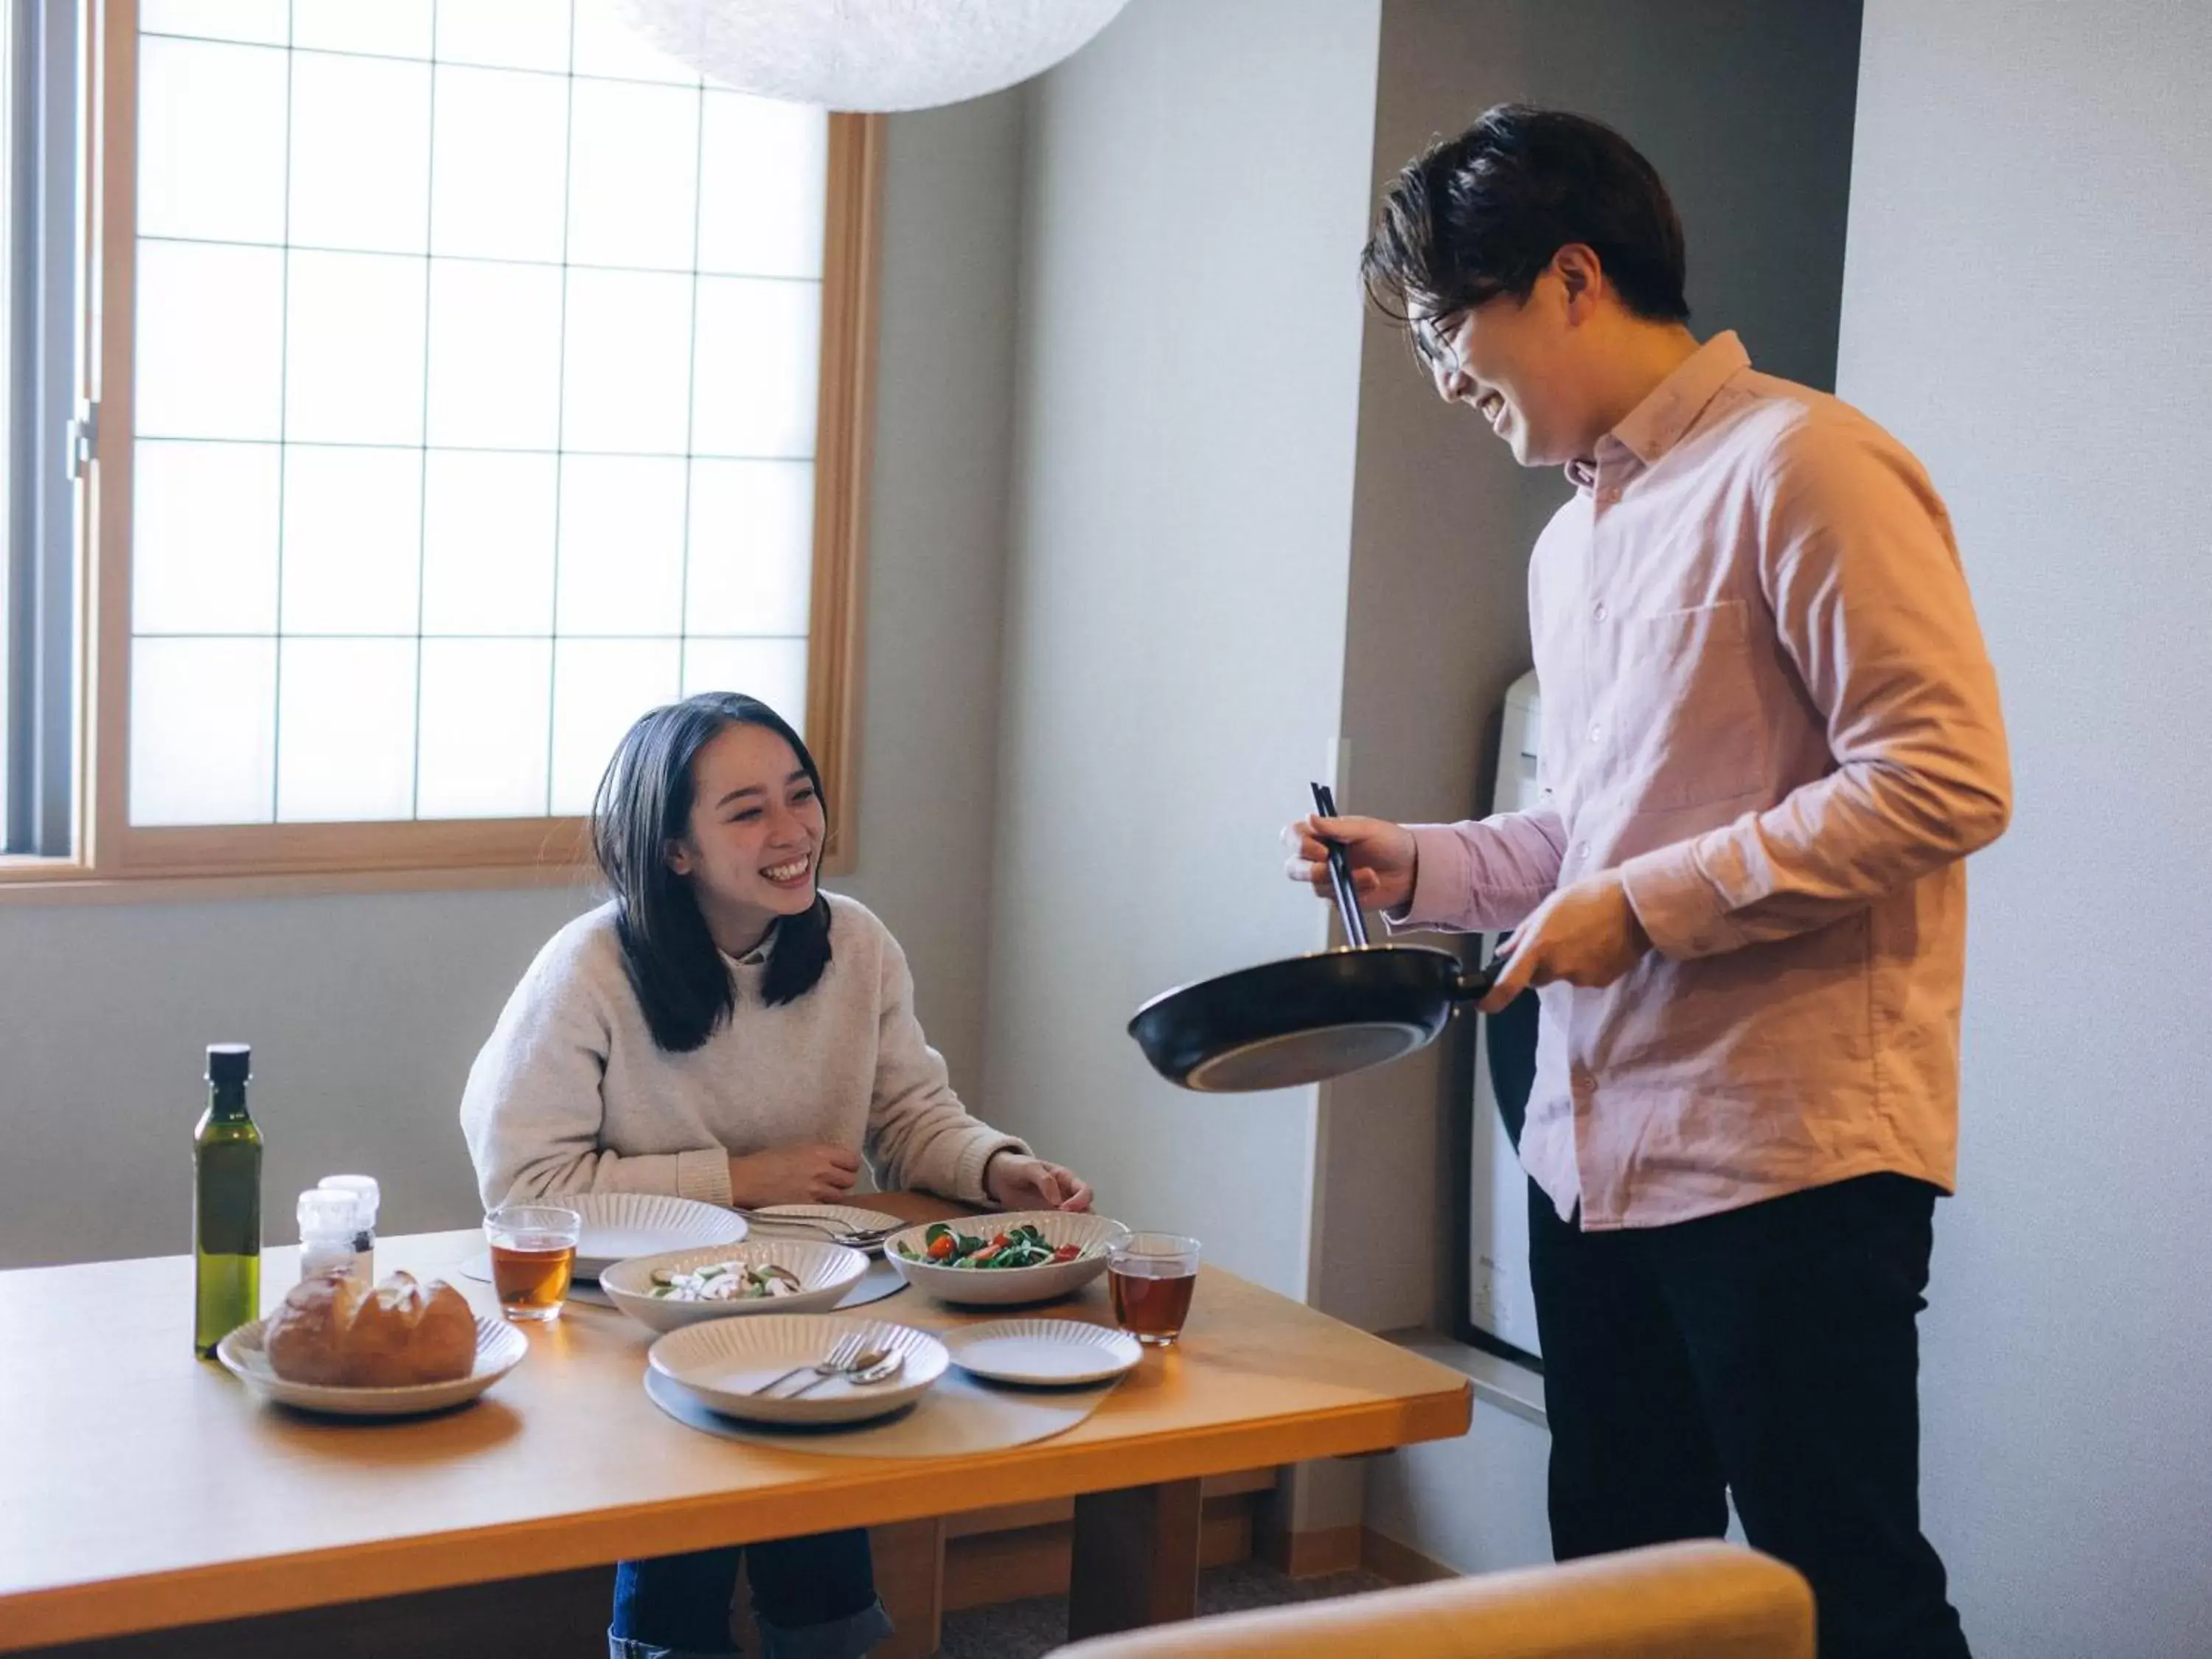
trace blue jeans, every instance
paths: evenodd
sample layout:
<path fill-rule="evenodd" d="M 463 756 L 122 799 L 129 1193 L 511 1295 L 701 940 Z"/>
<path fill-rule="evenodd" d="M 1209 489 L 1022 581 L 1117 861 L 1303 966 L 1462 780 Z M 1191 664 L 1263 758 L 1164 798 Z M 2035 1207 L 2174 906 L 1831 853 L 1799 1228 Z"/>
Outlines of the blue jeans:
<path fill-rule="evenodd" d="M 750 1551 L 754 1610 L 762 1634 L 764 1659 L 860 1659 L 893 1629 L 876 1597 L 866 1532 L 853 1530 L 618 1564 L 609 1650 L 611 1659 L 724 1659 L 733 1653 L 729 1620 L 741 1556 Z"/>

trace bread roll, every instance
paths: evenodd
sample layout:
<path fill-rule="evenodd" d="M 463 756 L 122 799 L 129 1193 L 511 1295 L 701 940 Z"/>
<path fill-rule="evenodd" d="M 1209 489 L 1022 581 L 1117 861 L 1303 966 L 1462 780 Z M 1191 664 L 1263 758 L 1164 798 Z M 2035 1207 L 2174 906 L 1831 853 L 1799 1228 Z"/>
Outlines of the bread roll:
<path fill-rule="evenodd" d="M 343 1339 L 366 1291 L 358 1282 L 340 1273 L 322 1275 L 296 1284 L 264 1326 L 264 1344 L 272 1368 L 279 1377 L 298 1382 L 329 1385 L 343 1383 Z"/>
<path fill-rule="evenodd" d="M 316 1278 L 295 1286 L 265 1328 L 264 1341 L 273 1370 L 287 1381 L 359 1387 L 395 1387 L 455 1380 L 470 1373 L 477 1351 L 475 1317 L 460 1292 L 440 1280 L 423 1287 L 404 1271 L 389 1275 L 374 1291 L 365 1292 L 356 1282 L 336 1275 Z"/>

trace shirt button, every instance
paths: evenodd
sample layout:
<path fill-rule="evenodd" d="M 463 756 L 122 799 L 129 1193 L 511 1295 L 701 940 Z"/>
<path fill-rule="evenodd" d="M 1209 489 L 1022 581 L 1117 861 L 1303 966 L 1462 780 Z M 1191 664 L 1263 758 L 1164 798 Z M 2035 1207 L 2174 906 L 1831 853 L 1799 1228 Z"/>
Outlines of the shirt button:
<path fill-rule="evenodd" d="M 1601 603 L 1595 607 L 1593 614 L 1595 620 L 1602 622 L 1607 618 L 1609 613 L 1607 606 Z"/>
<path fill-rule="evenodd" d="M 1577 849 L 1577 856 L 1586 860 L 1591 856 L 1591 845 L 1585 841 L 1578 846 Z"/>
<path fill-rule="evenodd" d="M 1595 723 L 1589 728 L 1588 739 L 1590 743 L 1595 744 L 1600 740 L 1601 729 L 1600 725 Z"/>

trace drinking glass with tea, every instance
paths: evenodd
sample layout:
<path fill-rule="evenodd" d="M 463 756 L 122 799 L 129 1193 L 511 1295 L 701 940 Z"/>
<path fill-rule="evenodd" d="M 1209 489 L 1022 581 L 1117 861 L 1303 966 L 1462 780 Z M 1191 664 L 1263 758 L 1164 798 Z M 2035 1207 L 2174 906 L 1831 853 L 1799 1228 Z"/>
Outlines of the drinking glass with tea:
<path fill-rule="evenodd" d="M 513 1322 L 538 1322 L 558 1319 L 572 1279 L 582 1218 L 577 1211 L 556 1205 L 524 1204 L 502 1206 L 485 1216 L 484 1229 L 489 1251 L 493 1282 L 505 1316 Z"/>
<path fill-rule="evenodd" d="M 1115 1241 L 1108 1249 L 1108 1283 L 1115 1322 L 1147 1346 L 1166 1347 L 1176 1342 L 1188 1317 L 1199 1268 L 1200 1243 L 1193 1237 L 1160 1233 L 1134 1233 Z"/>

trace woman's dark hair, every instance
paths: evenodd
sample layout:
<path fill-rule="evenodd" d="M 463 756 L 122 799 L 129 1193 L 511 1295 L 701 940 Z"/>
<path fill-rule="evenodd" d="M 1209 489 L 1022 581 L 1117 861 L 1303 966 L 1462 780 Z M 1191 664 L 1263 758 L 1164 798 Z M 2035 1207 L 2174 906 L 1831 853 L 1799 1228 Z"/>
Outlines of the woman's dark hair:
<path fill-rule="evenodd" d="M 1404 167 L 1385 193 L 1361 261 L 1361 279 L 1371 303 L 1399 323 L 1455 315 L 1505 293 L 1524 301 L 1559 248 L 1577 242 L 1594 249 L 1610 283 L 1632 313 L 1652 321 L 1686 321 L 1686 253 L 1680 223 L 1663 184 L 1648 161 L 1619 133 L 1599 122 L 1566 112 L 1510 104 L 1493 106 L 1459 137 L 1436 144 Z"/>
<path fill-rule="evenodd" d="M 599 783 L 592 815 L 594 854 L 616 899 L 617 934 L 627 974 L 658 1046 L 678 1053 L 697 1049 L 734 1009 L 734 982 L 717 950 L 688 880 L 668 867 L 667 848 L 687 833 L 695 798 L 694 760 L 708 742 L 734 724 L 762 726 L 785 739 L 829 810 L 817 764 L 797 732 L 765 702 L 736 693 L 706 693 L 654 709 L 635 722 L 620 743 Z M 777 921 L 762 993 L 770 1006 L 792 1001 L 812 990 L 830 960 L 830 910 L 818 890 L 811 909 Z"/>

